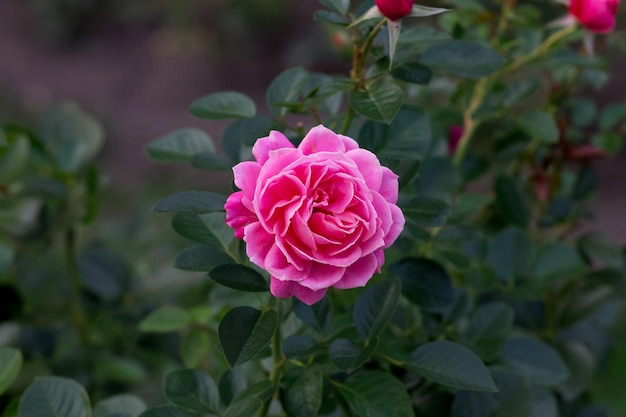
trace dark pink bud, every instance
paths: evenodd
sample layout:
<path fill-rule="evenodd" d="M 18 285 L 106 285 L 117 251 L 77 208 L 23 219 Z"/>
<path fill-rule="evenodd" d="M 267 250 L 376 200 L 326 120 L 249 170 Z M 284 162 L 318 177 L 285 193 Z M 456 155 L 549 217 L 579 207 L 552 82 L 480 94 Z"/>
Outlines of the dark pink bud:
<path fill-rule="evenodd" d="M 585 27 L 590 31 L 596 33 L 607 33 L 613 31 L 616 23 L 616 16 L 620 0 L 571 0 L 569 8 L 569 12 Z"/>
<path fill-rule="evenodd" d="M 449 128 L 448 143 L 448 152 L 450 156 L 454 154 L 462 136 L 464 131 L 463 126 L 459 125 L 454 125 Z"/>
<path fill-rule="evenodd" d="M 382 14 L 391 21 L 395 21 L 403 18 L 410 14 L 413 6 L 413 0 L 375 0 L 376 5 Z"/>

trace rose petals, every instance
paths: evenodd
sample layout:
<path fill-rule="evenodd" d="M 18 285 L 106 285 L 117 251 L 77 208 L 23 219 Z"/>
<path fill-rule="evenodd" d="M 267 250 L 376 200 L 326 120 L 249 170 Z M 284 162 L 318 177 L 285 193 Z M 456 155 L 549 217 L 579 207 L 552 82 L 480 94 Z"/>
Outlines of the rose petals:
<path fill-rule="evenodd" d="M 399 235 L 404 225 L 404 216 L 396 204 L 398 197 L 398 177 L 391 170 L 382 166 L 374 154 L 358 147 L 356 141 L 319 125 L 311 129 L 296 149 L 280 132 L 271 132 L 269 136 L 258 140 L 252 149 L 256 161 L 243 162 L 234 167 L 235 182 L 241 190 L 229 197 L 226 204 L 227 224 L 234 228 L 236 237 L 245 239 L 249 260 L 271 273 L 270 290 L 275 297 L 295 297 L 308 304 L 318 302 L 331 286 L 344 289 L 364 286 L 375 273 L 379 272 L 384 260 L 383 250 L 391 245 Z"/>

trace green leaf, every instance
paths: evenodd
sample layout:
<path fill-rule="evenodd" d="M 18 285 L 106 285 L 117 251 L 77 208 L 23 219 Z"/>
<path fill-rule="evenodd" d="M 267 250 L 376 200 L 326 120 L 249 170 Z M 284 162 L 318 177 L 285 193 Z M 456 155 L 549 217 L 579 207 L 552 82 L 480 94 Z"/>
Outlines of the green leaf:
<path fill-rule="evenodd" d="M 15 249 L 11 246 L 1 241 L 0 242 L 0 275 L 4 275 L 8 271 L 12 264 L 15 256 Z"/>
<path fill-rule="evenodd" d="M 518 182 L 511 177 L 501 174 L 495 179 L 494 189 L 496 196 L 496 207 L 504 219 L 523 228 L 526 227 L 530 219 L 530 210 L 528 202 L 521 190 Z"/>
<path fill-rule="evenodd" d="M 568 104 L 571 110 L 571 122 L 577 126 L 586 127 L 590 127 L 596 118 L 598 110 L 597 105 L 593 99 L 579 98 L 571 100 Z"/>
<path fill-rule="evenodd" d="M 195 155 L 207 152 L 211 153 L 215 153 L 215 146 L 210 136 L 205 132 L 196 128 L 181 128 L 155 140 L 146 146 L 146 151 L 149 157 L 160 162 L 189 162 Z"/>
<path fill-rule="evenodd" d="M 456 195 L 452 211 L 448 219 L 451 224 L 466 223 L 470 221 L 483 211 L 487 205 L 491 203 L 491 198 L 487 195 L 471 193 L 462 193 Z"/>
<path fill-rule="evenodd" d="M 189 191 L 171 195 L 160 201 L 153 211 L 160 212 L 171 212 L 191 214 L 199 214 L 225 211 L 224 206 L 226 202 L 226 197 L 220 194 L 206 191 Z"/>
<path fill-rule="evenodd" d="M 501 355 L 502 361 L 513 369 L 528 377 L 535 384 L 546 386 L 552 386 L 557 385 L 565 381 L 569 376 L 569 371 L 560 354 L 552 347 L 546 343 L 538 339 L 524 338 L 519 338 L 509 339 L 501 348 Z"/>
<path fill-rule="evenodd" d="M 590 320 L 593 315 L 598 313 L 601 307 L 605 307 L 618 295 L 623 298 L 625 287 L 624 288 L 623 272 L 616 270 L 605 269 L 603 270 L 598 270 L 586 275 L 583 279 L 584 284 L 578 286 L 578 289 L 568 294 L 567 301 L 562 303 L 559 309 L 559 325 L 563 328 L 567 328 L 576 323 L 581 321 Z"/>
<path fill-rule="evenodd" d="M 497 390 L 493 380 L 487 368 L 478 356 L 465 346 L 449 341 L 437 341 L 424 344 L 416 349 L 405 364 L 406 368 L 411 370 L 426 378 L 445 386 L 462 390 L 493 392 Z"/>
<path fill-rule="evenodd" d="M 513 309 L 503 302 L 490 302 L 477 308 L 471 316 L 467 334 L 471 343 L 472 350 L 480 356 L 484 361 L 493 361 L 498 357 L 500 350 L 502 344 L 513 328 L 513 323 L 515 315 Z"/>
<path fill-rule="evenodd" d="M 97 219 L 100 205 L 100 174 L 98 169 L 94 166 L 89 166 L 86 170 L 85 176 L 84 209 L 84 213 L 82 217 L 82 222 L 84 225 L 88 225 L 92 223 Z"/>
<path fill-rule="evenodd" d="M 334 364 L 342 371 L 347 373 L 351 373 L 358 369 L 366 362 L 367 362 L 376 349 L 378 342 L 376 338 L 370 339 L 364 346 L 358 345 L 351 341 L 350 340 L 341 338 L 333 341 L 329 348 L 329 355 L 332 362 Z"/>
<path fill-rule="evenodd" d="M 209 272 L 209 276 L 214 280 L 220 284 L 240 291 L 259 292 L 269 291 L 269 285 L 262 275 L 253 269 L 242 265 L 234 264 L 226 264 L 215 267 Z"/>
<path fill-rule="evenodd" d="M 432 71 L 427 66 L 413 62 L 407 62 L 407 63 L 394 67 L 390 72 L 391 76 L 399 80 L 409 83 L 421 85 L 426 85 L 432 80 Z"/>
<path fill-rule="evenodd" d="M 138 416 L 140 417 L 199 417 L 199 414 L 171 405 L 163 405 L 153 408 L 149 409 Z"/>
<path fill-rule="evenodd" d="M 612 268 L 619 269 L 624 266 L 624 259 L 621 247 L 608 236 L 599 232 L 588 232 L 579 238 L 578 245 L 581 251 L 589 258 L 604 266 L 606 268 Z"/>
<path fill-rule="evenodd" d="M 564 343 L 560 344 L 559 350 L 570 371 L 570 377 L 563 383 L 559 384 L 558 389 L 559 395 L 567 402 L 574 401 L 583 394 L 592 391 L 595 399 L 603 401 L 595 396 L 602 390 L 607 390 L 600 395 L 607 399 L 623 393 L 618 386 L 613 383 L 613 378 L 606 374 L 598 379 L 598 364 L 597 357 L 588 343 L 581 338 L 577 337 L 563 340 Z M 602 365 L 605 372 L 615 375 L 622 375 L 623 366 L 619 366 L 623 359 L 618 359 L 617 355 L 610 355 L 606 364 Z"/>
<path fill-rule="evenodd" d="M 381 159 L 385 166 L 393 165 L 393 169 L 394 173 L 399 176 L 398 182 L 398 186 L 400 190 L 401 190 L 410 183 L 416 177 L 419 172 L 420 162 L 418 159 L 396 160 L 392 162 L 392 158 L 385 158 L 384 155 Z"/>
<path fill-rule="evenodd" d="M 319 73 L 311 73 L 309 79 L 309 84 L 306 88 L 310 91 L 304 103 L 305 108 L 317 107 L 321 111 L 327 114 L 335 116 L 340 112 L 343 104 L 344 93 L 348 93 L 352 86 L 352 80 L 348 78 L 334 77 Z"/>
<path fill-rule="evenodd" d="M 502 281 L 507 282 L 512 279 L 525 276 L 529 270 L 533 257 L 533 248 L 529 237 L 522 229 L 512 226 L 501 231 L 490 240 L 488 251 L 488 260 L 490 265 Z"/>
<path fill-rule="evenodd" d="M 326 7 L 331 9 L 340 14 L 344 15 L 348 12 L 350 5 L 350 0 L 319 0 L 320 3 Z"/>
<path fill-rule="evenodd" d="M 100 298 L 107 301 L 115 301 L 121 299 L 128 289 L 132 286 L 133 272 L 124 258 L 110 250 L 103 247 L 92 246 L 87 248 L 80 253 L 78 259 L 78 266 L 84 287 Z"/>
<path fill-rule="evenodd" d="M 94 407 L 92 417 L 109 417 L 116 414 L 126 414 L 132 417 L 136 417 L 141 413 L 147 409 L 146 405 L 143 400 L 133 395 L 127 394 L 121 394 L 106 398 L 98 402 Z"/>
<path fill-rule="evenodd" d="M 450 3 L 454 5 L 455 9 L 461 10 L 464 12 L 473 12 L 477 13 L 486 12 L 487 10 L 484 4 L 479 0 L 451 0 Z"/>
<path fill-rule="evenodd" d="M 246 119 L 238 119 L 231 123 L 224 131 L 222 138 L 222 147 L 232 162 L 238 162 L 248 158 L 252 147 L 257 139 L 268 136 L 271 130 L 282 130 L 282 126 L 273 119 L 267 116 L 261 115 Z"/>
<path fill-rule="evenodd" d="M 191 321 L 191 317 L 184 309 L 173 306 L 165 306 L 159 308 L 151 313 L 139 323 L 139 330 L 143 332 L 150 332 L 163 333 L 179 331 L 187 327 Z"/>
<path fill-rule="evenodd" d="M 186 334 L 182 340 L 180 349 L 183 362 L 188 368 L 196 368 L 208 354 L 210 346 L 210 338 L 206 331 L 202 329 L 193 329 L 190 333 Z"/>
<path fill-rule="evenodd" d="M 215 316 L 218 312 L 213 306 L 209 304 L 204 304 L 206 305 L 201 305 L 187 309 L 194 322 L 198 324 L 205 325 L 212 321 Z"/>
<path fill-rule="evenodd" d="M 269 401 L 273 396 L 276 390 L 275 385 L 268 379 L 263 379 L 249 386 L 240 392 L 234 397 L 233 402 L 236 402 L 248 398 L 256 398 L 264 402 Z"/>
<path fill-rule="evenodd" d="M 20 417 L 91 417 L 91 409 L 89 399 L 85 390 L 82 386 L 70 379 L 59 377 L 48 377 L 37 377 L 31 385 L 26 390 L 22 396 L 20 401 L 19 412 Z"/>
<path fill-rule="evenodd" d="M 0 364 L 3 364 L 0 368 L 0 395 L 8 389 L 18 375 L 22 366 L 23 360 L 21 352 L 17 349 L 10 347 L 0 347 Z"/>
<path fill-rule="evenodd" d="M 186 213 L 177 213 L 172 220 L 172 228 L 179 234 L 189 239 L 221 251 L 227 250 L 234 238 L 234 234 L 233 229 L 228 226 L 225 221 L 226 215 L 222 212 L 217 212 L 213 213 L 208 213 L 199 215 Z"/>
<path fill-rule="evenodd" d="M 314 364 L 305 368 L 302 374 L 291 384 L 286 388 L 285 395 L 284 404 L 288 417 L 316 417 L 322 403 L 324 375 L 321 365 Z"/>
<path fill-rule="evenodd" d="M 19 133 L 13 140 L 7 149 L 0 153 L 1 158 L 0 161 L 0 184 L 7 184 L 15 180 L 25 169 L 31 154 L 31 146 L 29 138 Z"/>
<path fill-rule="evenodd" d="M 369 287 L 360 295 L 356 302 L 353 313 L 354 320 L 357 330 L 362 337 L 367 340 L 374 338 L 378 335 L 395 312 L 400 296 L 400 283 L 396 280 L 379 283 Z"/>
<path fill-rule="evenodd" d="M 23 312 L 25 307 L 25 298 L 22 292 L 16 284 L 10 284 L 7 280 L 3 283 L 0 283 L 0 300 L 2 300 L 2 304 L 0 304 L 0 322 L 8 322 L 20 320 L 23 316 Z M 7 369 L 3 369 L 0 373 L 5 376 L 0 377 L 0 381 L 6 381 L 9 374 L 4 375 L 4 372 L 9 372 L 12 366 L 8 366 Z M 11 361 L 8 357 L 10 357 L 14 354 L 5 352 L 3 355 L 7 355 L 7 364 Z M 2 382 L 0 382 L 0 386 L 2 386 Z"/>
<path fill-rule="evenodd" d="M 559 138 L 559 130 L 554 117 L 550 114 L 537 110 L 535 110 L 520 116 L 517 120 L 521 127 L 531 138 L 538 139 L 543 143 L 548 144 L 552 144 L 557 142 Z"/>
<path fill-rule="evenodd" d="M 1 415 L 3 417 L 19 417 L 18 411 L 19 407 L 20 397 L 14 397 L 8 404 Z"/>
<path fill-rule="evenodd" d="M 626 103 L 620 102 L 610 104 L 602 110 L 600 115 L 599 126 L 601 130 L 610 130 L 616 128 L 619 122 L 626 119 Z"/>
<path fill-rule="evenodd" d="M 257 398 L 243 398 L 242 400 L 236 401 L 231 404 L 223 415 L 223 417 L 254 417 L 258 415 L 257 413 L 260 411 L 263 406 L 263 402 Z"/>
<path fill-rule="evenodd" d="M 185 248 L 177 257 L 175 261 L 175 267 L 186 271 L 207 272 L 220 265 L 225 264 L 233 264 L 237 262 L 224 252 L 209 246 L 201 245 Z"/>
<path fill-rule="evenodd" d="M 355 112 L 369 119 L 379 122 L 388 124 L 392 122 L 396 115 L 400 110 L 404 101 L 404 92 L 397 84 L 384 80 L 379 80 L 369 85 L 366 91 L 362 91 L 356 90 L 350 93 L 349 98 L 350 105 Z"/>
<path fill-rule="evenodd" d="M 586 268 L 584 263 L 579 254 L 572 248 L 564 243 L 556 242 L 550 242 L 539 247 L 533 269 L 533 277 L 537 280 L 543 283 L 549 283 L 556 280 L 567 279 L 571 279 L 585 272 Z"/>
<path fill-rule="evenodd" d="M 223 156 L 216 154 L 212 152 L 203 152 L 194 155 L 191 159 L 191 164 L 193 167 L 207 171 L 228 171 L 232 168 L 232 164 L 230 160 Z"/>
<path fill-rule="evenodd" d="M 470 319 L 469 327 L 467 333 L 473 342 L 474 341 L 500 339 L 506 337 L 513 327 L 514 316 L 514 312 L 512 308 L 503 302 L 489 302 L 489 303 L 479 306 L 473 313 Z"/>
<path fill-rule="evenodd" d="M 402 292 L 409 300 L 417 305 L 423 310 L 429 312 L 443 312 L 453 301 L 453 290 L 451 280 L 445 270 L 438 264 L 431 260 L 420 258 L 407 258 L 392 265 L 390 270 L 396 276 L 401 277 Z"/>
<path fill-rule="evenodd" d="M 456 287 L 453 288 L 454 294 L 454 298 L 453 302 L 443 314 L 443 322 L 448 323 L 454 323 L 458 321 L 464 321 L 473 307 L 473 297 L 465 289 Z M 452 259 L 457 255 L 455 254 L 444 253 L 447 257 Z"/>
<path fill-rule="evenodd" d="M 489 75 L 500 69 L 506 61 L 504 57 L 488 46 L 471 41 L 455 40 L 436 44 L 429 48 L 422 56 L 420 62 L 427 66 L 443 70 L 461 76 L 474 79 L 484 77 Z"/>
<path fill-rule="evenodd" d="M 420 26 L 411 27 L 402 31 L 396 47 L 396 52 L 394 56 L 394 62 L 399 63 L 414 59 L 426 51 L 429 47 L 451 39 L 449 34 L 429 26 Z"/>
<path fill-rule="evenodd" d="M 532 417 L 558 417 L 560 416 L 558 403 L 554 395 L 546 389 L 538 387 L 533 387 L 533 412 Z"/>
<path fill-rule="evenodd" d="M 119 357 L 108 355 L 102 358 L 94 365 L 93 370 L 94 378 L 103 381 L 109 381 L 112 383 L 118 383 L 128 385 L 137 384 L 146 380 L 147 376 L 147 372 L 143 364 L 136 359 Z"/>
<path fill-rule="evenodd" d="M 450 200 L 450 195 L 458 190 L 459 186 L 462 182 L 462 175 L 460 169 L 453 163 L 451 158 L 443 157 L 428 157 L 423 159 L 420 168 L 417 186 L 419 196 L 446 200 Z"/>
<path fill-rule="evenodd" d="M 621 150 L 623 146 L 624 142 L 624 136 L 620 133 L 610 131 L 608 132 L 602 132 L 592 135 L 591 140 L 592 144 L 599 148 L 603 151 L 612 156 L 617 156 Z"/>
<path fill-rule="evenodd" d="M 243 372 L 238 369 L 231 368 L 225 371 L 220 378 L 218 384 L 219 388 L 220 398 L 225 405 L 229 405 L 237 396 L 247 388 L 247 380 Z"/>
<path fill-rule="evenodd" d="M 278 117 L 284 117 L 291 106 L 298 104 L 298 100 L 304 88 L 307 84 L 309 75 L 307 71 L 301 67 L 296 67 L 287 70 L 278 75 L 269 85 L 266 95 L 266 101 L 271 112 Z"/>
<path fill-rule="evenodd" d="M 469 391 L 461 391 L 455 395 L 452 407 L 451 417 L 474 417 L 478 416 L 501 417 L 532 417 L 533 403 L 533 394 L 531 386 L 525 378 L 504 369 L 494 368 L 492 371 L 492 375 L 499 392 L 492 393 Z"/>
<path fill-rule="evenodd" d="M 310 336 L 302 335 L 293 335 L 286 338 L 283 342 L 283 352 L 287 358 L 295 358 L 308 356 L 319 350 L 320 346 L 318 342 Z"/>
<path fill-rule="evenodd" d="M 338 13 L 326 10 L 316 10 L 313 16 L 315 21 L 331 24 L 335 24 L 345 26 L 346 26 L 351 22 L 347 18 Z"/>
<path fill-rule="evenodd" d="M 429 116 L 426 112 L 415 108 L 404 106 L 400 110 L 390 125 L 369 120 L 364 123 L 359 133 L 358 141 L 361 146 L 385 158 L 391 158 L 397 160 L 396 165 L 406 160 L 417 160 L 423 158 L 431 147 L 432 135 Z M 397 167 L 390 167 L 398 174 L 403 178 L 402 171 Z"/>
<path fill-rule="evenodd" d="M 67 104 L 55 108 L 45 114 L 42 118 L 39 128 L 40 136 L 48 151 L 52 156 L 58 169 L 64 173 L 75 173 L 91 161 L 101 149 L 104 143 L 104 131 L 100 123 L 92 116 L 73 104 Z"/>
<path fill-rule="evenodd" d="M 269 310 L 262 312 L 250 307 L 236 307 L 228 312 L 220 322 L 218 330 L 220 344 L 228 362 L 233 367 L 242 364 L 258 355 L 268 344 L 279 325 L 279 319 L 277 313 L 273 310 Z"/>
<path fill-rule="evenodd" d="M 203 97 L 194 101 L 191 105 L 189 110 L 192 115 L 198 118 L 208 120 L 218 120 L 234 118 L 247 118 L 255 116 L 256 112 L 256 107 L 254 101 L 246 95 L 236 92 L 218 92 Z"/>
<path fill-rule="evenodd" d="M 426 197 L 418 197 L 406 203 L 406 207 L 402 207 L 402 210 L 406 217 L 414 221 L 421 226 L 430 227 L 440 227 L 445 225 L 448 215 L 449 217 L 451 206 L 446 202 L 438 199 Z"/>
<path fill-rule="evenodd" d="M 390 373 L 379 371 L 363 371 L 353 375 L 343 383 L 334 383 L 337 389 L 359 416 L 366 417 L 409 417 L 414 416 L 411 401 L 403 384 Z"/>
<path fill-rule="evenodd" d="M 331 321 L 332 313 L 330 304 L 325 297 L 318 302 L 311 306 L 308 305 L 298 300 L 294 301 L 294 312 L 300 320 L 320 333 L 325 333 L 329 328 Z"/>
<path fill-rule="evenodd" d="M 571 191 L 571 197 L 576 200 L 581 200 L 589 198 L 591 194 L 597 190 L 599 181 L 597 172 L 589 165 L 582 167 L 579 171 L 573 188 Z"/>
<path fill-rule="evenodd" d="M 164 395 L 171 403 L 185 409 L 197 412 L 206 413 L 218 414 L 219 400 L 219 396 L 217 386 L 211 377 L 195 369 L 182 369 L 169 373 L 166 377 L 164 385 Z"/>

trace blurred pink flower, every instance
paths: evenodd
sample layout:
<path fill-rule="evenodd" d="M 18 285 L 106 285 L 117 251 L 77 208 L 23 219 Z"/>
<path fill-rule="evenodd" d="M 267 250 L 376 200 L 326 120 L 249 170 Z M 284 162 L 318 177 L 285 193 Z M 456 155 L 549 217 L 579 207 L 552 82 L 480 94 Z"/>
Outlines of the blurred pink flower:
<path fill-rule="evenodd" d="M 454 125 L 449 128 L 448 143 L 448 154 L 452 156 L 455 152 L 458 145 L 463 134 L 464 130 L 463 126 L 459 125 Z"/>
<path fill-rule="evenodd" d="M 389 20 L 394 21 L 401 19 L 407 16 L 411 13 L 413 6 L 413 0 L 376 0 L 375 2 L 382 15 L 389 19 Z"/>
<path fill-rule="evenodd" d="M 344 289 L 364 286 L 375 273 L 380 271 L 384 261 L 383 250 L 391 245 L 403 230 L 404 216 L 396 204 L 398 197 L 398 177 L 389 169 L 380 165 L 376 155 L 359 147 L 354 140 L 319 125 L 310 130 L 297 148 L 280 132 L 272 131 L 269 136 L 258 140 L 252 149 L 255 160 L 240 163 L 233 168 L 235 183 L 241 190 L 232 194 L 225 205 L 226 221 L 247 244 L 247 254 L 252 261 L 270 273 L 270 290 L 274 296 L 284 298 L 293 296 L 310 305 L 322 299 L 329 287 Z"/>
<path fill-rule="evenodd" d="M 570 0 L 569 9 L 570 14 L 576 18 L 580 24 L 584 26 L 590 31 L 596 33 L 607 33 L 613 31 L 615 27 L 617 10 L 620 0 Z"/>

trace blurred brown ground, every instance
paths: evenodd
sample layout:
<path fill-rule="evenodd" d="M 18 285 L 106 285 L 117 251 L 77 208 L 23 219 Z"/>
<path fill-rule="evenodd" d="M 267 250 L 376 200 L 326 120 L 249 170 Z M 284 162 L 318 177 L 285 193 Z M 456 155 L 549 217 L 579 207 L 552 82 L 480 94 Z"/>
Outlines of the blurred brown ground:
<path fill-rule="evenodd" d="M 94 26 L 78 39 L 65 43 L 52 40 L 46 17 L 32 12 L 42 0 L 0 0 L 0 97 L 8 97 L 0 111 L 17 107 L 36 113 L 57 102 L 75 101 L 101 119 L 106 126 L 108 142 L 103 156 L 103 167 L 113 186 L 138 194 L 141 186 L 162 179 L 179 178 L 186 183 L 177 190 L 214 188 L 228 178 L 229 174 L 214 176 L 180 165 L 165 167 L 147 160 L 143 148 L 148 142 L 179 127 L 199 126 L 218 139 L 226 123 L 197 121 L 187 113 L 188 104 L 202 95 L 221 90 L 237 90 L 253 96 L 263 113 L 264 90 L 274 76 L 290 66 L 302 65 L 311 70 L 338 70 L 343 65 L 328 43 L 327 38 L 312 20 L 312 13 L 318 6 L 317 2 L 289 2 L 288 17 L 262 23 L 253 28 L 254 42 L 244 42 L 240 32 L 242 22 L 233 18 L 232 26 L 223 23 L 216 11 L 223 10 L 227 2 L 221 0 L 207 1 L 206 13 L 181 32 L 180 27 L 169 27 L 162 22 L 135 26 L 96 20 Z M 626 158 L 622 152 L 622 157 L 599 162 L 600 188 L 595 204 L 595 218 L 589 226 L 606 233 L 621 244 L 626 244 Z M 599 96 L 601 102 L 626 101 L 626 79 L 616 70 L 616 75 Z M 615 67 L 623 67 L 626 61 L 615 62 Z"/>

